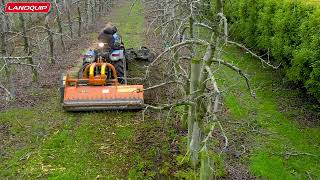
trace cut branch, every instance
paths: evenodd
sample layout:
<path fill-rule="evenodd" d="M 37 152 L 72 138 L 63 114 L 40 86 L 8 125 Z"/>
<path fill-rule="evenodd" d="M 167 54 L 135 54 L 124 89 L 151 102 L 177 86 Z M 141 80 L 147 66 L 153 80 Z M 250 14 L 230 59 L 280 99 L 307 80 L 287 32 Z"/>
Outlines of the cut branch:
<path fill-rule="evenodd" d="M 215 63 L 223 64 L 224 65 L 235 71 L 245 79 L 248 89 L 251 91 L 250 83 L 249 82 L 249 78 L 247 76 L 241 69 L 230 63 L 220 59 L 213 58 L 212 62 L 213 61 Z"/>
<path fill-rule="evenodd" d="M 235 45 L 243 49 L 249 53 L 253 56 L 257 58 L 264 64 L 265 64 L 270 67 L 274 69 L 278 69 L 281 65 L 280 63 L 278 66 L 275 66 L 271 64 L 256 54 L 243 45 L 236 42 L 231 41 L 227 41 L 227 43 Z"/>

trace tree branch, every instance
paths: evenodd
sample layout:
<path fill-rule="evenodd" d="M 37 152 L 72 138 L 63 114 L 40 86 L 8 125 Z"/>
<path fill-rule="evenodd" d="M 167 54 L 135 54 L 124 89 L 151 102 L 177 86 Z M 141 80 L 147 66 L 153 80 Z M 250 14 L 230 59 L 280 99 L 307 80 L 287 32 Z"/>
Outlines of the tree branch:
<path fill-rule="evenodd" d="M 259 59 L 261 62 L 274 69 L 278 69 L 281 65 L 280 63 L 278 66 L 275 66 L 271 64 L 256 54 L 243 45 L 236 42 L 231 41 L 227 41 L 227 43 L 235 45 L 243 49 L 249 53 L 253 56 Z"/>

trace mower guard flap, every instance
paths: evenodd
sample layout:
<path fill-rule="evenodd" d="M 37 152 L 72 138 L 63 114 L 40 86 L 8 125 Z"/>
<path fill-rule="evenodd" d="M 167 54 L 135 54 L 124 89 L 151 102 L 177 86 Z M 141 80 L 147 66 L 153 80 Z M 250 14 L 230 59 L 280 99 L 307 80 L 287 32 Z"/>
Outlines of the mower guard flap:
<path fill-rule="evenodd" d="M 142 109 L 144 104 L 143 93 L 143 85 L 120 85 L 116 86 L 71 86 L 65 87 L 64 91 L 63 108 L 68 111 L 83 111 L 106 110 L 115 110 L 138 109 Z"/>

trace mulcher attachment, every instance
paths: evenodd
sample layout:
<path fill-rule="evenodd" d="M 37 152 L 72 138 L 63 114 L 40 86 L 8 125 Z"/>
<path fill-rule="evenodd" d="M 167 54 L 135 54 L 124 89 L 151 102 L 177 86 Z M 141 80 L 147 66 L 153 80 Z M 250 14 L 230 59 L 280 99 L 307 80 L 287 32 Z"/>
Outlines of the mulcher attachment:
<path fill-rule="evenodd" d="M 72 78 L 69 74 L 63 77 L 63 83 L 62 94 L 63 100 L 62 104 L 64 109 L 68 111 L 82 111 L 105 110 L 115 110 L 138 109 L 142 109 L 144 102 L 143 85 L 121 85 L 118 81 L 117 74 L 115 69 L 113 65 L 108 63 L 93 63 L 86 66 L 83 72 L 82 78 Z M 108 73 L 111 72 L 112 76 Z"/>

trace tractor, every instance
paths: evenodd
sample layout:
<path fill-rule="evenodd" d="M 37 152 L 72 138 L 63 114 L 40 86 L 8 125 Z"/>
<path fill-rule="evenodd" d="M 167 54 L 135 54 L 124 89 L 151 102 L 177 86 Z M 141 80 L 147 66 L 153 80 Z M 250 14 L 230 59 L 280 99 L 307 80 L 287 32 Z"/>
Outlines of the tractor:
<path fill-rule="evenodd" d="M 71 75 L 70 73 L 62 77 L 61 85 L 60 89 L 62 105 L 65 110 L 70 111 L 80 111 L 103 110 L 142 109 L 144 104 L 143 85 L 127 85 L 127 63 L 125 53 L 125 48 L 120 35 L 118 34 L 116 29 L 106 28 L 99 34 L 98 41 L 98 48 L 93 50 L 91 49 L 87 51 L 83 57 L 82 66 L 78 72 L 77 77 Z"/>

